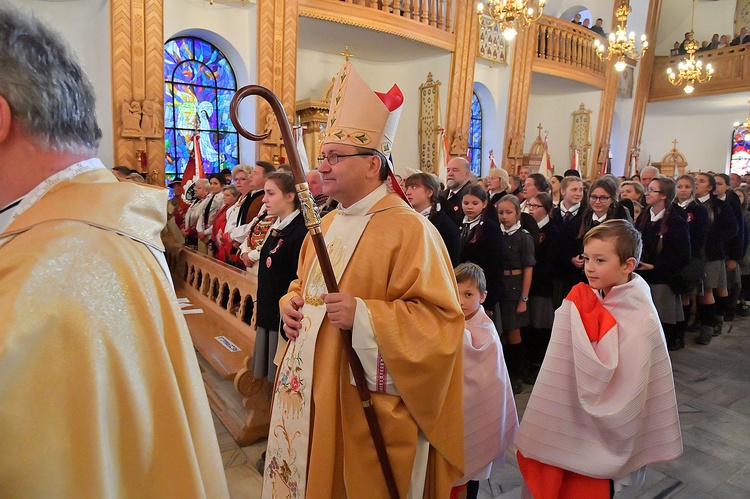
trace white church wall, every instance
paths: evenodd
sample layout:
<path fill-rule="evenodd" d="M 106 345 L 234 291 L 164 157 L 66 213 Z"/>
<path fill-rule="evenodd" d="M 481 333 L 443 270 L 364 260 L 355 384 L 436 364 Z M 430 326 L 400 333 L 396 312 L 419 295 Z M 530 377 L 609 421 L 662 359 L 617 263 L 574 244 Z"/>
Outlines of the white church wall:
<path fill-rule="evenodd" d="M 691 25 L 692 7 L 694 3 L 685 0 L 662 2 L 658 33 L 658 42 L 655 47 L 655 55 L 668 56 L 675 42 L 683 42 L 685 32 L 690 31 Z M 734 36 L 734 27 L 735 1 L 722 0 L 724 1 L 701 1 L 695 2 L 695 33 L 694 38 L 699 41 L 710 41 L 713 34 Z"/>
<path fill-rule="evenodd" d="M 572 113 L 578 110 L 581 103 L 592 112 L 591 116 L 589 140 L 591 141 L 589 168 L 592 168 L 595 159 L 594 143 L 598 122 L 599 107 L 601 100 L 601 91 L 588 85 L 547 75 L 534 73 L 532 79 L 526 125 L 526 134 L 523 151 L 527 154 L 538 133 L 537 127 L 540 122 L 543 128 L 542 138 L 545 130 L 549 130 L 548 139 L 549 154 L 556 174 L 562 175 L 571 165 L 570 143 L 573 118 Z"/>
<path fill-rule="evenodd" d="M 489 168 L 489 151 L 493 151 L 496 165 L 501 167 L 504 155 L 503 148 L 505 137 L 505 129 L 508 106 L 508 92 L 510 83 L 511 67 L 495 64 L 491 66 L 488 60 L 477 59 L 474 76 L 475 84 L 475 90 L 482 105 L 483 117 L 482 160 L 482 174 L 487 175 Z M 508 50 L 508 59 L 510 62 L 512 55 L 512 50 Z"/>
<path fill-rule="evenodd" d="M 727 171 L 730 157 L 732 124 L 736 121 L 744 121 L 748 117 L 747 104 L 750 94 L 745 93 L 711 97 L 695 97 L 688 99 L 649 104 L 646 113 L 639 166 L 639 170 L 645 165 L 650 154 L 652 161 L 658 162 L 673 146 L 672 141 L 678 139 L 677 149 L 686 156 L 688 171 L 707 171 L 722 172 Z"/>
<path fill-rule="evenodd" d="M 221 50 L 231 63 L 237 78 L 238 87 L 257 82 L 257 7 L 253 2 L 243 6 L 238 3 L 225 4 L 216 2 L 212 5 L 204 0 L 164 0 L 164 33 L 165 41 L 171 38 L 182 36 L 195 36 L 205 39 Z M 247 98 L 240 109 L 240 121 L 251 131 L 255 129 L 256 101 L 252 98 Z M 256 157 L 256 143 L 240 137 L 240 162 L 252 164 Z"/>
<path fill-rule="evenodd" d="M 32 12 L 59 32 L 67 42 L 73 46 L 85 71 L 93 83 L 96 94 L 96 110 L 98 122 L 103 134 L 98 155 L 107 166 L 114 166 L 113 139 L 113 117 L 112 106 L 109 19 L 109 2 L 105 0 L 77 0 L 65 2 L 52 2 L 41 0 L 9 0 L 10 4 Z"/>
<path fill-rule="evenodd" d="M 404 94 L 404 103 L 393 148 L 393 155 L 396 173 L 403 174 L 405 167 L 419 169 L 418 131 L 419 123 L 419 86 L 425 82 L 430 71 L 433 76 L 433 80 L 441 82 L 440 91 L 440 108 L 443 126 L 445 121 L 450 72 L 451 54 L 447 53 L 411 60 L 383 61 L 375 61 L 357 57 L 351 60 L 356 69 L 374 91 L 387 92 L 396 83 Z M 344 59 L 337 53 L 328 53 L 300 47 L 298 51 L 297 68 L 297 99 L 321 97 L 331 80 L 343 65 Z"/>

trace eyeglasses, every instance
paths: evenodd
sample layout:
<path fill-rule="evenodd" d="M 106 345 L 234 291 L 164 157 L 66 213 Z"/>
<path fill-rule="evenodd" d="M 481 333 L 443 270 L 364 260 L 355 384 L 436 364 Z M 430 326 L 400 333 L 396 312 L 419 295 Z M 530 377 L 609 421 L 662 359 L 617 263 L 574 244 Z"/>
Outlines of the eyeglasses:
<path fill-rule="evenodd" d="M 369 153 L 343 154 L 331 153 L 327 156 L 323 155 L 319 155 L 317 159 L 320 165 L 327 160 L 330 165 L 336 165 L 340 158 L 352 157 L 359 156 L 373 156 L 373 153 Z"/>
<path fill-rule="evenodd" d="M 544 208 L 543 207 L 543 205 L 536 204 L 532 204 L 527 202 L 526 206 L 530 209 Z"/>
<path fill-rule="evenodd" d="M 661 194 L 662 192 L 662 191 L 649 188 L 648 188 L 644 190 L 646 194 L 655 193 Z"/>
<path fill-rule="evenodd" d="M 593 202 L 601 202 L 603 203 L 608 201 L 612 199 L 611 197 L 607 196 L 592 196 L 594 195 L 588 197 Z"/>

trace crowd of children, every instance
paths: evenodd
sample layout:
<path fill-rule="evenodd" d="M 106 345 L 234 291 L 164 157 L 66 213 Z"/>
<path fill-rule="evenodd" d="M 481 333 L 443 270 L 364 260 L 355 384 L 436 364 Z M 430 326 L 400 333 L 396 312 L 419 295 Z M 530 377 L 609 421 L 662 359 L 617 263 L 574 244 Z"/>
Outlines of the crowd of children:
<path fill-rule="evenodd" d="M 404 179 L 405 194 L 414 207 L 434 224 L 450 253 L 466 320 L 464 343 L 465 476 L 454 485 L 453 497 L 477 497 L 478 481 L 486 478 L 514 441 L 527 492 L 534 497 L 609 497 L 624 487 L 642 484 L 646 464 L 677 458 L 682 448 L 671 367 L 667 351 L 685 348 L 685 335 L 694 309 L 698 344 L 709 344 L 732 314 L 747 314 L 750 295 L 750 256 L 748 252 L 748 193 L 727 175 L 702 173 L 670 179 L 648 170 L 630 180 L 606 175 L 589 184 L 574 173 L 546 178 L 523 167 L 517 177 L 495 168 L 483 183 L 471 183 L 467 162 L 454 157 L 445 192 L 435 176 L 419 172 Z M 287 281 L 294 278 L 294 261 L 305 233 L 289 174 L 267 174 L 262 211 L 268 222 L 253 245 L 255 257 L 245 262 L 249 266 L 260 260 L 256 350 L 253 361 L 256 377 L 274 377 L 273 360 L 278 334 L 278 313 L 275 304 Z M 184 218 L 221 232 L 231 206 L 253 191 L 243 186 L 224 188 L 224 204 L 204 202 Z M 522 392 L 524 383 L 534 386 L 520 429 L 512 394 Z M 197 185 L 199 200 L 218 193 L 214 185 Z"/>

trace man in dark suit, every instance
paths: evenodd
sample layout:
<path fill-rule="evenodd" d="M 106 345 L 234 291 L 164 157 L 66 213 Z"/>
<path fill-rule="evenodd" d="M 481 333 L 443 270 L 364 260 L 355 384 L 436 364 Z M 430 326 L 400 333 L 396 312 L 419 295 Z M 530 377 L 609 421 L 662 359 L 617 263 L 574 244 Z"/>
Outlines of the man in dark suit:
<path fill-rule="evenodd" d="M 738 36 L 734 38 L 730 44 L 732 46 L 744 45 L 745 44 L 750 43 L 750 36 L 747 29 L 743 27 L 740 32 Z"/>
<path fill-rule="evenodd" d="M 706 48 L 706 50 L 711 50 L 715 49 L 719 47 L 720 37 L 718 33 L 715 33 L 712 38 L 710 42 L 708 44 Z"/>
<path fill-rule="evenodd" d="M 455 157 L 450 160 L 446 166 L 446 179 L 447 189 L 441 192 L 442 204 L 458 227 L 460 227 L 464 216 L 461 205 L 463 195 L 467 192 L 471 185 L 470 178 L 471 171 L 469 162 L 464 158 L 460 157 Z"/>
<path fill-rule="evenodd" d="M 595 25 L 590 28 L 590 30 L 602 36 L 602 37 L 606 37 L 606 35 L 603 29 L 603 19 L 599 18 L 595 21 Z"/>

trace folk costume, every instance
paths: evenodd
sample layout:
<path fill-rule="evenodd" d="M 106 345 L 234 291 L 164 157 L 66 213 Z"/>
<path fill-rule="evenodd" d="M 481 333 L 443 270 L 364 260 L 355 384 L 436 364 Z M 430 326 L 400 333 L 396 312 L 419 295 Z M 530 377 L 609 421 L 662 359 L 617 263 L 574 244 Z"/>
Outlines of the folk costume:
<path fill-rule="evenodd" d="M 353 330 L 353 346 L 362 362 L 401 497 L 448 497 L 453 482 L 463 473 L 462 346 L 464 320 L 447 251 L 432 224 L 382 185 L 349 207 L 341 207 L 324 218 L 321 227 L 341 291 L 356 297 L 357 304 Z M 322 296 L 326 289 L 310 237 L 302 245 L 297 278 L 280 302 L 282 308 L 294 295 L 304 298 L 302 327 L 299 337 L 289 342 L 277 375 L 264 476 L 264 497 L 294 497 L 331 498 L 388 497 L 387 491 L 359 397 L 354 386 L 339 331 L 328 321 Z M 389 154 L 403 97 L 396 85 L 386 95 L 374 94 L 347 61 L 336 78 L 324 143 L 340 143 L 367 147 Z"/>
<path fill-rule="evenodd" d="M 89 159 L 55 174 L 25 196 L 9 225 L 0 226 L 0 376 L 0 488 L 6 497 L 229 497 L 212 419 L 191 340 L 168 276 L 159 233 L 165 222 L 166 189 L 119 181 L 96 159 Z"/>
<path fill-rule="evenodd" d="M 672 370 L 658 316 L 651 300 L 649 287 L 640 275 L 634 274 L 629 282 L 616 286 L 604 297 L 584 283 L 577 284 L 557 311 L 550 344 L 515 440 L 520 468 L 527 486 L 536 499 L 563 497 L 609 497 L 611 479 L 616 491 L 627 485 L 637 485 L 645 476 L 642 468 L 651 463 L 675 459 L 683 452 Z"/>

